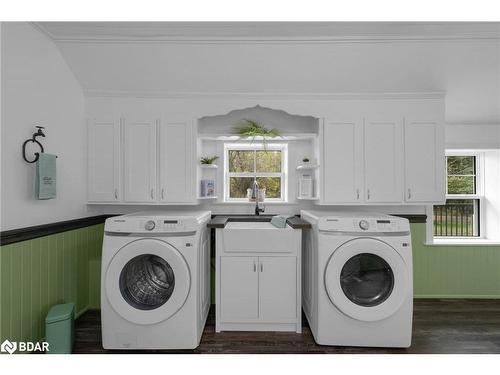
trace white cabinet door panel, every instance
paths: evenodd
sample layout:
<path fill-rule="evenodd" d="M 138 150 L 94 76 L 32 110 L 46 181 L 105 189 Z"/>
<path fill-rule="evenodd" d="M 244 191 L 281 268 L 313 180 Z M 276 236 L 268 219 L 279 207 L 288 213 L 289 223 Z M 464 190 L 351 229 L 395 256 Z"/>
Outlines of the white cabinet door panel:
<path fill-rule="evenodd" d="M 89 119 L 87 123 L 88 137 L 88 200 L 98 202 L 110 202 L 121 200 L 120 183 L 120 121 L 117 119 L 104 120 L 96 119 Z"/>
<path fill-rule="evenodd" d="M 441 123 L 434 121 L 428 121 L 410 118 L 405 118 L 405 125 L 405 200 L 408 202 L 443 202 L 445 199 L 445 163 L 444 140 L 444 130 Z"/>
<path fill-rule="evenodd" d="M 123 149 L 124 167 L 124 197 L 126 202 L 152 202 L 156 200 L 156 125 L 157 121 L 151 120 L 138 121 L 126 119 L 124 123 L 124 145 Z"/>
<path fill-rule="evenodd" d="M 323 173 L 322 196 L 322 200 L 326 203 L 356 203 L 362 201 L 363 197 L 363 174 L 362 123 L 362 119 L 343 121 L 325 119 L 323 130 L 323 158 L 322 169 Z"/>
<path fill-rule="evenodd" d="M 258 310 L 258 274 L 257 269 L 258 257 L 228 257 L 224 256 L 220 258 L 220 308 L 222 320 L 226 322 L 237 322 L 242 320 L 257 319 L 259 311 Z"/>
<path fill-rule="evenodd" d="M 403 185 L 402 180 L 403 154 L 402 120 L 370 119 L 370 118 L 365 119 L 364 133 L 365 155 L 365 199 L 367 203 L 396 203 L 403 201 Z"/>
<path fill-rule="evenodd" d="M 295 319 L 297 315 L 297 280 L 296 257 L 259 257 L 259 317 L 265 321 L 277 321 L 289 319 Z"/>
<path fill-rule="evenodd" d="M 161 123 L 159 132 L 160 136 L 160 158 L 159 162 L 160 168 L 160 201 L 170 203 L 188 203 L 195 201 L 194 192 L 195 177 L 194 151 L 193 127 L 191 121 L 183 121 L 173 122 L 168 120 Z"/>

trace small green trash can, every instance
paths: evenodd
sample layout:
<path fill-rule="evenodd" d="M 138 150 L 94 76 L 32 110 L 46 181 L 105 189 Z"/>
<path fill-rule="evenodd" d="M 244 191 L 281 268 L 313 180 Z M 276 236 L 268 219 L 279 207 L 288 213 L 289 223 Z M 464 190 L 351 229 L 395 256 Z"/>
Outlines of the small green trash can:
<path fill-rule="evenodd" d="M 49 344 L 48 350 L 48 354 L 67 354 L 72 353 L 74 338 L 74 321 L 75 307 L 74 303 L 68 303 L 66 304 L 61 304 L 53 306 L 50 310 L 46 318 L 46 340 Z"/>

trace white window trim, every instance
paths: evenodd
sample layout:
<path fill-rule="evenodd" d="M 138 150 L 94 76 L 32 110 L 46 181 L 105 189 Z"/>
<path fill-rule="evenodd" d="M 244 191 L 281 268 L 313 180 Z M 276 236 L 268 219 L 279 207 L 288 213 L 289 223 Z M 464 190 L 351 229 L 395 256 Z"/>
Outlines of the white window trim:
<path fill-rule="evenodd" d="M 265 198 L 265 202 L 274 203 L 288 203 L 288 143 L 267 143 L 264 149 L 264 143 L 247 143 L 224 143 L 224 172 L 223 177 L 224 181 L 224 203 L 251 203 L 245 198 L 229 198 L 229 177 L 254 177 L 256 173 L 233 172 L 229 172 L 229 163 L 228 152 L 231 150 L 272 150 L 281 151 L 281 172 L 269 173 L 258 173 L 259 177 L 281 177 L 281 198 Z"/>
<path fill-rule="evenodd" d="M 432 205 L 426 208 L 427 217 L 431 219 L 427 221 L 427 245 L 494 245 L 496 242 L 488 240 L 485 235 L 484 195 L 485 178 L 484 173 L 484 153 L 479 150 L 445 150 L 445 156 L 476 156 L 476 194 L 446 194 L 445 199 L 479 199 L 479 236 L 465 236 L 461 237 L 453 236 L 434 236 L 433 209 Z M 446 170 L 445 174 L 446 178 L 445 188 L 448 188 L 447 179 L 448 175 Z"/>

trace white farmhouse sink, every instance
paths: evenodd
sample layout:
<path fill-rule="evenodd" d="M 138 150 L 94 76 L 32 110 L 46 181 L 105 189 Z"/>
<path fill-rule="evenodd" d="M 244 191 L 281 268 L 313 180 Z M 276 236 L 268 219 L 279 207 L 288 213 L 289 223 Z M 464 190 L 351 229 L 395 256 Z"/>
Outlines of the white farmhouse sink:
<path fill-rule="evenodd" d="M 300 230 L 295 230 L 288 225 L 284 228 L 278 228 L 274 226 L 269 222 L 260 221 L 256 222 L 247 221 L 243 222 L 234 221 L 228 222 L 222 232 L 222 239 L 224 248 L 226 252 L 255 252 L 278 253 L 290 252 L 298 246 L 297 241 L 300 241 Z"/>

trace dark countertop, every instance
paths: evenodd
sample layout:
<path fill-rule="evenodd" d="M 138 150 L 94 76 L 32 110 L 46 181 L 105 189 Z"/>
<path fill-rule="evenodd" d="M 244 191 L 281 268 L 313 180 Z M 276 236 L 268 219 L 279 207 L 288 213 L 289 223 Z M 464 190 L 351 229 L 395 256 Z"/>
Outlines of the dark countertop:
<path fill-rule="evenodd" d="M 228 222 L 233 221 L 241 222 L 258 221 L 269 222 L 274 215 L 216 215 L 208 222 L 207 227 L 210 228 L 224 228 Z M 311 224 L 297 216 L 294 216 L 287 219 L 287 223 L 291 228 L 296 229 L 311 229 Z"/>

